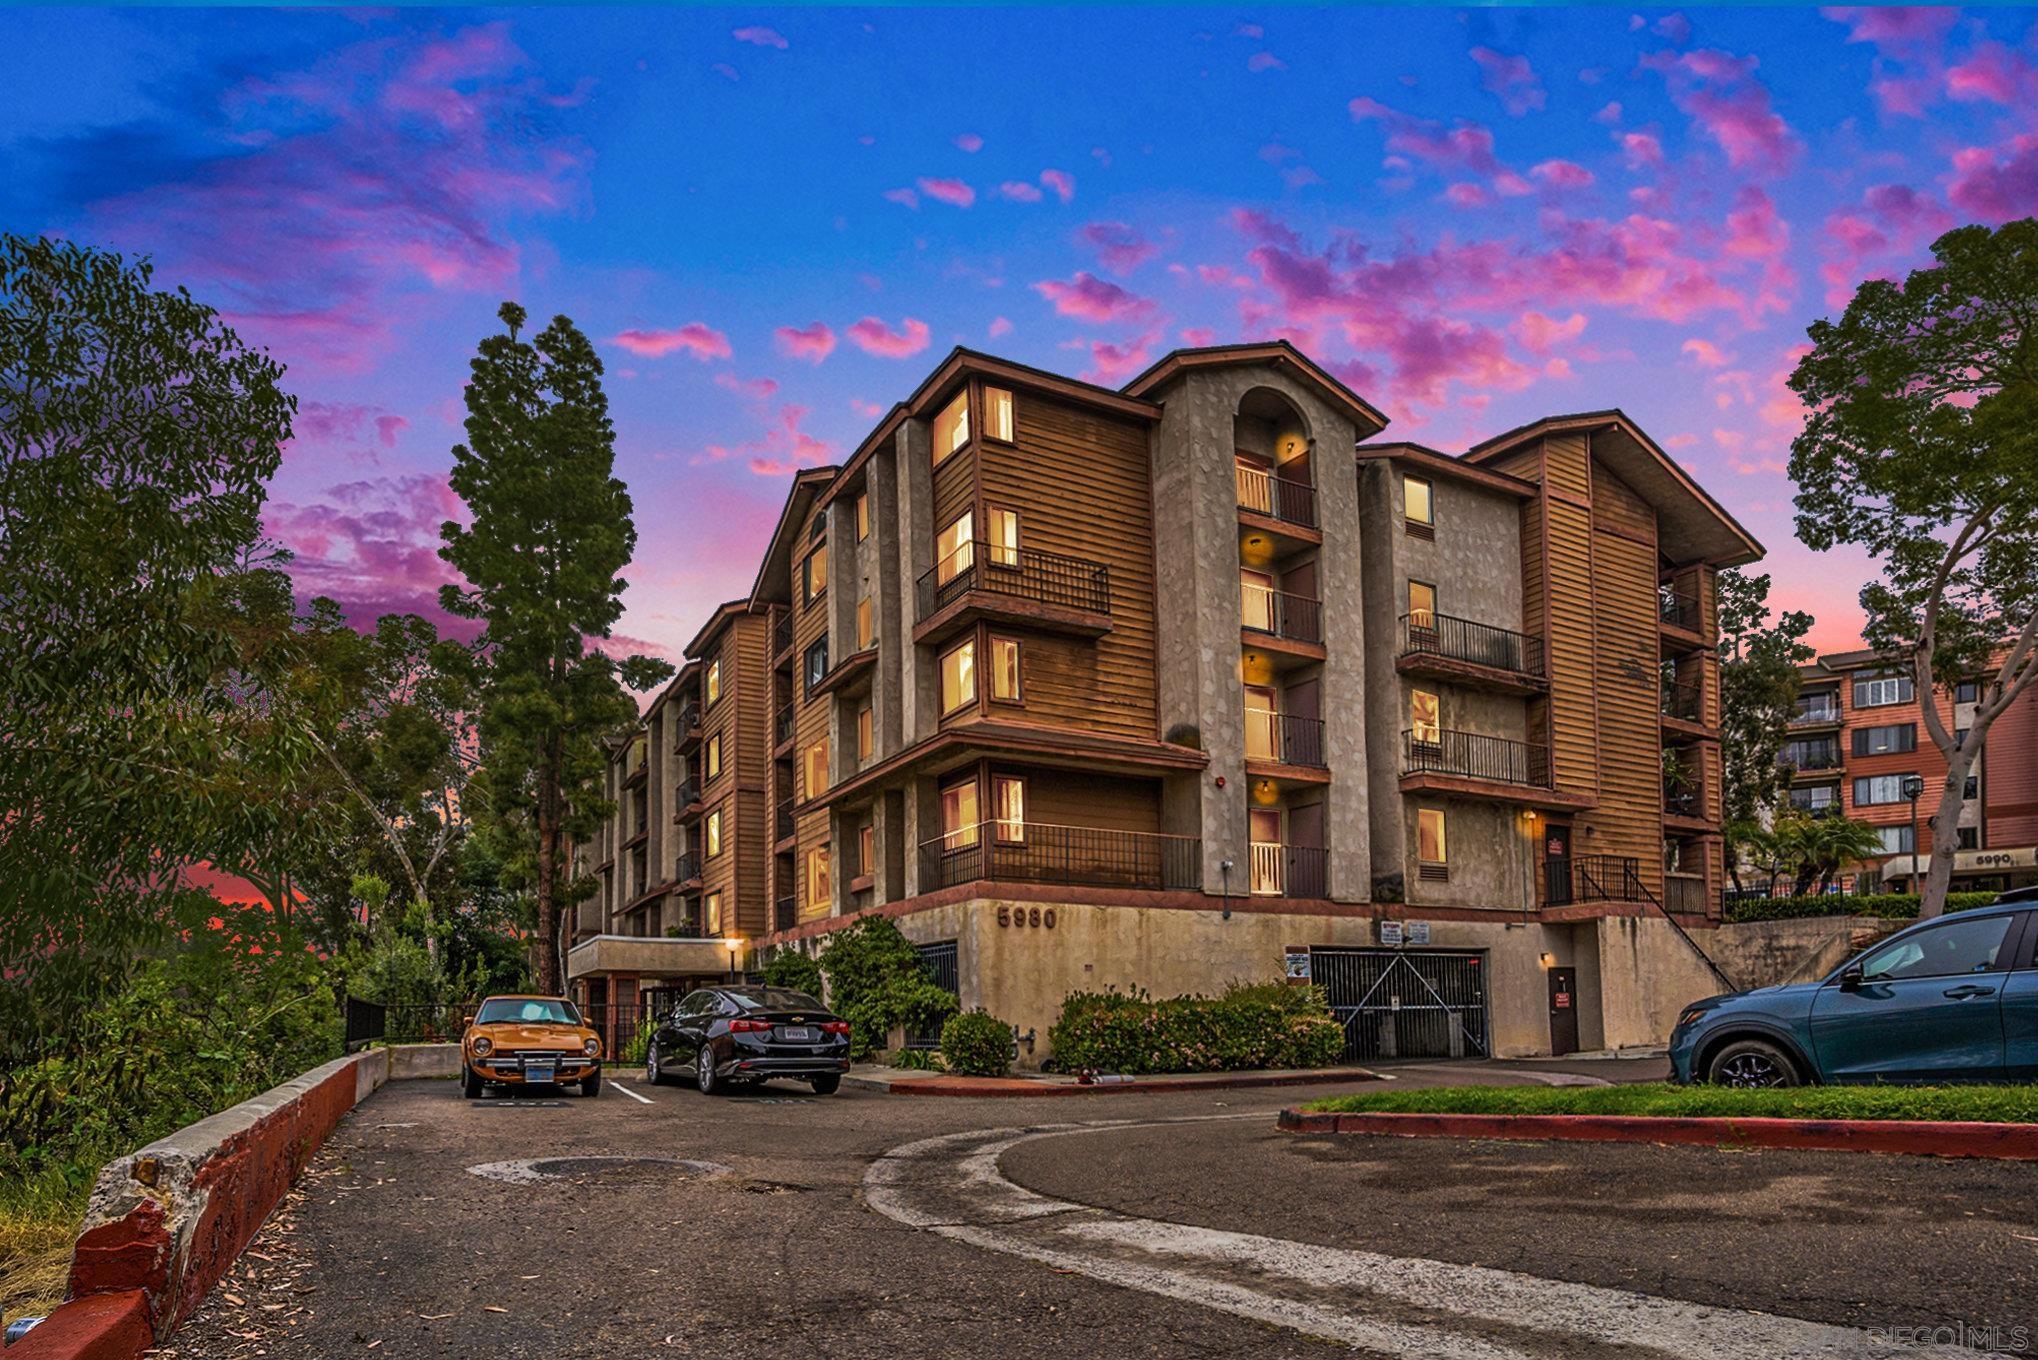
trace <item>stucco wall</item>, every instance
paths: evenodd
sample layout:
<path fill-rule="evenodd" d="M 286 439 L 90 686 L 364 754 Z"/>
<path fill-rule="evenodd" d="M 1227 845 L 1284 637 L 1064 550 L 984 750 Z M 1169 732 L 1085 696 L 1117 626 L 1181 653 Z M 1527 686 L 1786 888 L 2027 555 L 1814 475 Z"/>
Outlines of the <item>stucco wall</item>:
<path fill-rule="evenodd" d="M 1739 987 L 1750 988 L 1817 980 L 1829 974 L 1851 955 L 1907 923 L 1879 918 L 1848 916 L 1728 924 L 1700 936 L 1700 943 Z"/>

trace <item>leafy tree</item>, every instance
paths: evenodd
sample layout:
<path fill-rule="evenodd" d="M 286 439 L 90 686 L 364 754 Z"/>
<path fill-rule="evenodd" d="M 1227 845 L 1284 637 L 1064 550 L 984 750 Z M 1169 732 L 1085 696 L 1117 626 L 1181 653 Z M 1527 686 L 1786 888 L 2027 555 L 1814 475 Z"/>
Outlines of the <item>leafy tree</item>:
<path fill-rule="evenodd" d="M 1993 230 L 1974 225 L 1950 231 L 1931 246 L 1936 262 L 1899 283 L 1863 282 L 1839 322 L 1820 320 L 1809 328 L 1813 345 L 1789 381 L 1811 412 L 1791 454 L 1799 537 L 1815 550 L 1856 543 L 1878 558 L 1885 577 L 1861 591 L 1869 644 L 1907 662 L 1919 693 L 1925 730 L 1948 764 L 1932 823 L 1932 857 L 1922 896 L 1921 916 L 1935 917 L 1943 908 L 1956 852 L 1965 781 L 1997 720 L 2038 675 L 2038 346 L 2038 220 L 2024 219 Z M 1964 739 L 1950 732 L 1929 698 L 1936 686 L 1980 676 L 1983 693 Z"/>
<path fill-rule="evenodd" d="M 189 875 L 192 864 L 247 860 L 276 830 L 265 792 L 302 761 L 303 749 L 273 718 L 225 619 L 227 597 L 255 571 L 261 506 L 296 411 L 275 361 L 246 345 L 209 309 L 185 293 L 153 290 L 150 265 L 79 245 L 0 234 L 0 611 L 0 904 L 0 1063 L 78 1040 L 80 1018 L 99 995 L 120 985 L 138 953 L 170 937 L 178 910 L 217 906 Z"/>
<path fill-rule="evenodd" d="M 933 1029 L 959 1009 L 956 996 L 933 982 L 914 947 L 890 920 L 869 916 L 835 934 L 818 958 L 819 966 L 827 981 L 829 1007 L 851 1023 L 852 1057 L 861 1058 L 886 1045 L 891 1029 L 902 1025 L 915 1029 Z"/>
<path fill-rule="evenodd" d="M 441 602 L 457 616 L 480 620 L 479 729 L 483 768 L 473 787 L 506 872 L 533 887 L 536 939 L 536 986 L 547 993 L 560 990 L 563 910 L 593 885 L 574 882 L 569 840 L 592 835 L 609 810 L 602 796 L 603 740 L 634 722 L 638 708 L 624 689 L 647 689 L 672 673 L 669 664 L 637 655 L 618 660 L 599 647 L 622 612 L 623 570 L 636 542 L 628 490 L 613 474 L 613 434 L 596 351 L 566 317 L 558 316 L 532 340 L 522 338 L 525 310 L 508 302 L 498 312 L 506 331 L 482 340 L 466 393 L 468 443 L 455 447 L 451 485 L 471 510 L 472 524 L 445 523 L 441 555 L 465 577 L 466 586 L 445 586 Z"/>
<path fill-rule="evenodd" d="M 1757 827 L 1776 809 L 1787 784 L 1787 775 L 1779 763 L 1800 683 L 1797 667 L 1813 658 L 1813 650 L 1801 641 L 1814 622 L 1808 612 L 1787 610 L 1771 621 L 1769 574 L 1751 575 L 1730 568 L 1718 574 L 1716 587 L 1719 636 L 1722 800 L 1726 867 L 1738 889 L 1749 827 Z"/>
<path fill-rule="evenodd" d="M 1879 854 L 1880 839 L 1874 827 L 1836 815 L 1811 815 L 1792 808 L 1780 809 L 1767 826 L 1758 825 L 1744 833 L 1750 860 L 1774 878 L 1791 879 L 1791 894 L 1797 896 L 1828 891 L 1834 879 L 1849 863 L 1860 863 Z"/>

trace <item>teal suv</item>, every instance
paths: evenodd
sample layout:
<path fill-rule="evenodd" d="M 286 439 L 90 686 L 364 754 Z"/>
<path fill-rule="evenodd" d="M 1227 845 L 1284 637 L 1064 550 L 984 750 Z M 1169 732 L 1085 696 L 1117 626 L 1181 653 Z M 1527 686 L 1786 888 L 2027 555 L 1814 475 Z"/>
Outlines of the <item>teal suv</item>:
<path fill-rule="evenodd" d="M 1685 1009 L 1668 1047 L 1675 1082 L 1773 1088 L 1813 1083 L 1935 1084 L 2038 1081 L 2038 889 L 2021 889 L 1990 905 L 1916 924 L 1867 949 L 1819 982 L 1772 987 L 1708 998 Z"/>

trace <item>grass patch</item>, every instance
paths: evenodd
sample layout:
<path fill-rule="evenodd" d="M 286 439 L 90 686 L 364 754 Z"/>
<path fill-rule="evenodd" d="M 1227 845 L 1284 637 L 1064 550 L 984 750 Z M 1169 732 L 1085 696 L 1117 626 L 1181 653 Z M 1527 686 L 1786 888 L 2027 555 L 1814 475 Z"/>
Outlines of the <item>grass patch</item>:
<path fill-rule="evenodd" d="M 2038 1123 L 2038 1086 L 1822 1086 L 1761 1090 L 1651 1083 L 1603 1087 L 1476 1086 L 1378 1091 L 1332 1097 L 1302 1107 L 1318 1112 L 1531 1115 L 1583 1115 L 1959 1121 Z"/>
<path fill-rule="evenodd" d="M 86 1189 L 73 1187 L 54 1177 L 0 1184 L 0 1318 L 47 1315 L 64 1299 L 72 1248 L 85 1205 Z"/>

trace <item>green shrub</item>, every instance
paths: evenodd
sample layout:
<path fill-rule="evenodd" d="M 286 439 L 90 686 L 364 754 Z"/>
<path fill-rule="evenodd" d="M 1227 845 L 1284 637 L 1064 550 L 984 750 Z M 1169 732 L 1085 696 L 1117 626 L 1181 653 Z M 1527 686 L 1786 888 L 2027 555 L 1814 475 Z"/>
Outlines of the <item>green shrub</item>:
<path fill-rule="evenodd" d="M 885 1044 L 892 1029 L 900 1024 L 916 1030 L 935 1029 L 957 1010 L 956 996 L 931 982 L 917 952 L 889 919 L 868 917 L 836 933 L 819 958 L 819 966 L 828 983 L 830 1009 L 851 1023 L 851 1057 L 860 1060 Z"/>
<path fill-rule="evenodd" d="M 1920 900 L 1917 894 L 1892 894 L 1852 896 L 1834 894 L 1755 899 L 1728 903 L 1725 914 L 1726 921 L 1737 923 L 1774 920 L 1856 915 L 1898 920 L 1916 919 Z M 1994 892 L 1957 892 L 1948 894 L 1946 911 L 1953 912 L 1990 905 L 1998 898 Z"/>
<path fill-rule="evenodd" d="M 618 1054 L 611 1060 L 626 1066 L 640 1066 L 646 1063 L 651 1036 L 656 1028 L 656 1022 L 648 1015 L 643 1017 L 629 1041 L 624 1044 Z"/>
<path fill-rule="evenodd" d="M 1012 1043 L 1012 1028 L 981 1008 L 959 1014 L 948 1020 L 941 1033 L 941 1053 L 944 1064 L 950 1071 L 970 1076 L 997 1077 L 1006 1075 L 1010 1066 Z"/>
<path fill-rule="evenodd" d="M 1129 1074 L 1322 1067 L 1336 1063 L 1343 1049 L 1343 1033 L 1319 988 L 1281 983 L 1235 984 L 1218 997 L 1186 996 L 1154 1002 L 1143 993 L 1072 993 L 1049 1034 L 1055 1066 L 1062 1071 L 1088 1070 Z"/>
<path fill-rule="evenodd" d="M 885 1060 L 885 1065 L 901 1070 L 924 1071 L 944 1071 L 941 1056 L 938 1051 L 913 1048 L 903 1048 L 882 1056 Z"/>
<path fill-rule="evenodd" d="M 760 980 L 769 985 L 792 989 L 820 998 L 823 993 L 823 977 L 820 965 L 813 957 L 795 948 L 781 946 L 759 972 Z"/>

